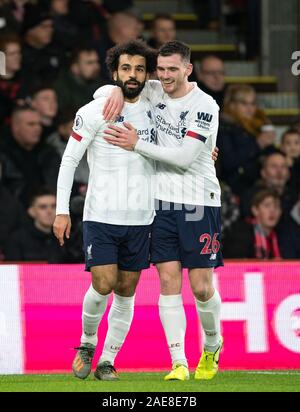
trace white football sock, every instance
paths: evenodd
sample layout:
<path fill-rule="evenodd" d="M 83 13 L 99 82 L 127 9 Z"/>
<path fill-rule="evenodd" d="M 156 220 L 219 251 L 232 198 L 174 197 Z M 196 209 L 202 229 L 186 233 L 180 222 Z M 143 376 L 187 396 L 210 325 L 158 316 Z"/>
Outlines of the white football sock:
<path fill-rule="evenodd" d="M 205 339 L 204 346 L 205 350 L 211 352 L 215 352 L 218 348 L 220 344 L 221 337 L 220 332 L 220 319 L 221 301 L 221 297 L 216 289 L 213 295 L 207 302 L 202 302 L 196 299 L 196 304 L 197 310 L 205 335 Z"/>
<path fill-rule="evenodd" d="M 104 345 L 103 352 L 99 361 L 99 362 L 108 361 L 113 365 L 116 357 L 124 342 L 130 328 L 132 322 L 134 311 L 134 305 L 135 295 L 131 297 L 124 297 L 114 294 L 113 302 L 109 312 L 108 319 L 108 329 Z"/>
<path fill-rule="evenodd" d="M 96 346 L 98 341 L 97 333 L 99 324 L 106 309 L 109 295 L 101 295 L 95 290 L 91 284 L 88 290 L 85 295 L 83 303 L 82 320 L 82 328 L 83 332 L 81 338 L 81 344 L 88 343 L 92 344 Z"/>
<path fill-rule="evenodd" d="M 185 343 L 186 321 L 186 317 L 183 305 L 182 298 L 181 294 L 177 295 L 160 295 L 159 302 L 159 311 L 160 319 L 162 323 L 169 348 L 170 353 L 173 365 L 176 361 L 187 366 L 187 360 L 185 354 Z"/>

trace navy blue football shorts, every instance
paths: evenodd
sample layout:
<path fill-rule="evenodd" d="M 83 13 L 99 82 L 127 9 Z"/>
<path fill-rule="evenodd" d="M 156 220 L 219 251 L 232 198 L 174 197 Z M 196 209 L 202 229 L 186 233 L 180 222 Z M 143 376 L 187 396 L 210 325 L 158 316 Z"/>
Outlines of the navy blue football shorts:
<path fill-rule="evenodd" d="M 150 258 L 149 254 L 150 248 L 151 225 L 139 226 L 116 225 L 90 221 L 83 221 L 83 244 L 85 256 L 85 261 L 86 265 L 85 270 L 90 271 L 91 267 L 110 264 L 117 264 L 120 270 L 129 271 L 139 271 L 148 268 L 150 263 Z"/>
<path fill-rule="evenodd" d="M 150 251 L 151 259 L 151 263 L 158 263 L 172 261 L 180 261 L 183 268 L 193 269 L 194 268 L 206 268 L 223 266 L 223 260 L 220 248 L 221 218 L 221 207 L 197 206 L 193 206 L 167 202 L 160 200 L 156 202 L 156 216 L 152 225 L 152 231 Z"/>

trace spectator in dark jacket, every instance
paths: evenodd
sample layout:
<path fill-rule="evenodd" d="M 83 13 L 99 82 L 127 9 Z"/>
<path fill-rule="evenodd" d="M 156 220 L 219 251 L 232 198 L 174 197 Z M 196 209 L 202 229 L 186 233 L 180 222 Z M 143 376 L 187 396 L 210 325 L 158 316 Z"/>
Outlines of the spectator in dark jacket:
<path fill-rule="evenodd" d="M 201 60 L 199 66 L 195 65 L 198 87 L 206 93 L 210 95 L 214 98 L 221 109 L 223 108 L 223 104 L 225 91 L 225 70 L 223 61 L 219 57 L 212 55 L 208 55 Z"/>
<path fill-rule="evenodd" d="M 1 32 L 8 33 L 19 33 L 21 32 L 24 15 L 24 11 L 25 5 L 29 0 L 2 0 L 0 3 L 0 15 L 2 19 L 2 23 Z"/>
<path fill-rule="evenodd" d="M 3 260 L 4 257 L 3 252 L 5 243 L 8 237 L 12 232 L 16 230 L 27 221 L 25 212 L 23 208 L 18 201 L 3 185 L 0 178 L 0 260 Z M 1 163 L 0 166 L 1 169 Z"/>
<path fill-rule="evenodd" d="M 7 131 L 7 135 L 2 137 L 0 150 L 3 156 L 3 184 L 16 196 L 21 202 L 27 209 L 29 197 L 32 191 L 43 185 L 48 185 L 55 190 L 60 162 L 60 157 L 55 150 L 49 145 L 40 141 L 42 129 L 40 115 L 32 108 L 26 106 L 16 108 L 12 115 L 11 129 Z"/>
<path fill-rule="evenodd" d="M 137 39 L 140 35 L 140 23 L 137 17 L 133 14 L 126 12 L 116 12 L 109 17 L 107 21 L 107 30 L 102 35 L 100 40 L 95 46 L 98 53 L 100 59 L 101 69 L 101 76 L 107 81 L 111 81 L 110 76 L 105 62 L 106 58 L 107 51 L 118 43 L 122 43 L 128 41 Z"/>
<path fill-rule="evenodd" d="M 221 210 L 222 232 L 222 236 L 223 238 L 232 226 L 238 219 L 240 215 L 238 200 L 236 196 L 234 196 L 229 186 L 227 186 L 224 182 L 220 181 L 221 191 Z"/>
<path fill-rule="evenodd" d="M 42 85 L 37 87 L 32 91 L 31 96 L 31 106 L 39 113 L 41 118 L 42 132 L 41 139 L 44 140 L 56 129 L 56 118 L 58 110 L 58 106 L 56 92 L 51 86 L 47 85 Z"/>
<path fill-rule="evenodd" d="M 40 6 L 38 6 L 27 4 L 25 10 L 25 14 L 23 26 L 24 45 L 23 48 L 23 66 L 27 84 L 30 89 L 43 81 L 44 82 L 51 83 L 57 76 L 60 69 L 65 65 L 66 59 L 63 48 L 53 43 L 53 35 L 54 31 L 53 26 L 53 20 L 48 11 Z"/>
<path fill-rule="evenodd" d="M 83 45 L 92 47 L 94 41 L 99 39 L 101 36 L 105 25 L 108 12 L 103 5 L 102 1 L 94 0 L 96 1 L 87 1 L 69 0 L 69 16 L 72 23 L 76 26 L 78 35 L 77 36 L 75 44 L 79 46 L 84 46 Z"/>
<path fill-rule="evenodd" d="M 260 178 L 254 185 L 244 192 L 241 198 L 241 215 L 248 218 L 251 214 L 251 203 L 253 198 L 257 192 L 265 188 L 274 190 L 281 198 L 283 210 L 286 212 L 290 209 L 297 199 L 297 192 L 293 186 L 288 184 L 290 176 L 290 174 L 286 158 L 283 153 L 278 150 L 265 156 L 262 160 L 262 167 L 260 173 Z"/>
<path fill-rule="evenodd" d="M 154 18 L 151 25 L 151 37 L 148 41 L 149 46 L 155 49 L 159 49 L 163 44 L 169 41 L 172 41 L 176 39 L 176 24 L 174 19 L 171 15 L 167 14 L 157 14 Z"/>
<path fill-rule="evenodd" d="M 1 36 L 0 41 L 0 50 L 5 53 L 5 74 L 0 74 L 0 123 L 3 123 L 10 116 L 16 99 L 22 95 L 22 78 L 21 69 L 22 57 L 20 40 L 14 35 L 7 35 L 5 36 Z"/>
<path fill-rule="evenodd" d="M 281 148 L 282 152 L 286 155 L 287 162 L 290 170 L 291 178 L 291 182 L 294 186 L 300 190 L 300 131 L 296 128 L 291 128 L 284 132 L 281 138 Z"/>
<path fill-rule="evenodd" d="M 281 252 L 279 248 L 279 243 L 277 234 L 275 229 L 280 219 L 281 213 L 280 199 L 277 193 L 268 189 L 266 189 L 259 192 L 254 196 L 251 207 L 254 218 L 253 222 L 250 223 L 240 220 L 233 224 L 230 230 L 224 240 L 222 252 L 225 258 L 249 258 L 266 259 L 281 258 Z"/>
<path fill-rule="evenodd" d="M 52 231 L 52 226 L 55 218 L 56 200 L 55 192 L 45 189 L 40 189 L 30 200 L 28 211 L 31 221 L 22 226 L 9 237 L 6 243 L 4 250 L 5 260 L 12 261 L 44 261 L 50 263 L 63 263 L 65 259 L 65 250 L 58 243 Z"/>
<path fill-rule="evenodd" d="M 74 51 L 69 70 L 61 73 L 54 85 L 57 94 L 59 109 L 63 109 L 67 107 L 73 106 L 76 110 L 87 103 L 92 100 L 95 90 L 106 83 L 100 76 L 100 67 L 97 52 L 92 48 L 83 47 Z"/>
<path fill-rule="evenodd" d="M 61 47 L 67 52 L 71 51 L 75 46 L 78 34 L 78 29 L 71 19 L 69 14 L 70 2 L 69 0 L 50 0 L 50 13 L 53 19 L 53 25 L 54 29 L 53 40 L 55 44 L 60 44 Z"/>
<path fill-rule="evenodd" d="M 198 16 L 199 24 L 200 28 L 205 29 L 213 30 L 217 30 L 219 27 L 220 22 L 219 22 L 221 11 L 221 0 L 193 0 L 192 4 L 193 4 L 195 12 Z"/>
<path fill-rule="evenodd" d="M 290 259 L 300 259 L 300 201 L 299 199 L 290 212 L 284 216 L 281 222 L 279 230 L 280 236 L 280 246 L 282 253 L 283 258 Z"/>
<path fill-rule="evenodd" d="M 61 111 L 58 116 L 57 123 L 58 125 L 56 130 L 47 138 L 47 143 L 56 149 L 61 158 L 62 158 L 64 152 L 67 145 L 67 143 L 72 132 L 72 128 L 74 120 L 75 114 L 74 110 L 70 108 Z M 74 182 L 78 190 L 75 189 L 75 193 L 77 193 L 81 184 L 86 186 L 88 182 L 89 172 L 87 161 L 86 153 L 85 153 L 78 166 L 76 169 L 74 177 Z"/>
<path fill-rule="evenodd" d="M 255 91 L 251 86 L 245 85 L 235 85 L 227 88 L 224 101 L 224 108 L 221 114 L 221 118 L 218 136 L 217 145 L 220 149 L 219 165 L 220 169 L 220 178 L 226 182 L 231 188 L 235 194 L 240 195 L 245 189 L 253 184 L 258 179 L 260 166 L 258 158 L 273 146 L 273 142 L 269 140 L 269 134 L 264 133 L 261 139 L 262 127 L 267 124 L 268 120 L 265 115 L 256 105 L 256 95 Z M 273 133 L 273 140 L 275 136 Z"/>

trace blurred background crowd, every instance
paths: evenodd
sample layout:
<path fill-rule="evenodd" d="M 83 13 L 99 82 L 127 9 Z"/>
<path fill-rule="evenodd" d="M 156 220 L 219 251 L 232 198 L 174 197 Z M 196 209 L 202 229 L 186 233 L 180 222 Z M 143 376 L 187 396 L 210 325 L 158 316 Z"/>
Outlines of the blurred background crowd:
<path fill-rule="evenodd" d="M 286 1 L 283 11 L 273 15 L 274 1 L 262 0 L 185 0 L 50 0 L 0 0 L 0 50 L 5 55 L 5 70 L 0 69 L 0 261 L 43 261 L 51 263 L 83 262 L 81 218 L 89 173 L 86 158 L 83 158 L 76 172 L 71 201 L 72 232 L 70 240 L 61 249 L 52 232 L 56 201 L 55 192 L 60 161 L 69 137 L 76 111 L 92 99 L 93 93 L 100 86 L 111 82 L 105 63 L 106 51 L 117 43 L 138 38 L 144 39 L 151 47 L 158 48 L 165 42 L 175 39 L 183 40 L 191 46 L 194 71 L 190 79 L 197 82 L 200 88 L 214 97 L 220 107 L 220 124 L 217 145 L 221 151 L 216 165 L 218 177 L 222 185 L 223 248 L 224 258 L 300 259 L 300 125 L 299 80 L 291 74 L 291 52 L 300 48 L 300 7 L 297 0 Z M 292 41 L 274 50 L 271 43 L 278 33 L 273 31 L 277 18 L 286 33 L 291 28 Z M 265 30 L 271 36 L 267 44 L 263 39 Z"/>

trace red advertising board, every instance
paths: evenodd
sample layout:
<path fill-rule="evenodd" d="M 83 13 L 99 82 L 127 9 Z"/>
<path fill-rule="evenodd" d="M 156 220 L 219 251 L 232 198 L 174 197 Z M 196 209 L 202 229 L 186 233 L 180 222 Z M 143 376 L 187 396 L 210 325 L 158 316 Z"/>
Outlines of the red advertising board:
<path fill-rule="evenodd" d="M 222 298 L 222 331 L 225 342 L 220 364 L 223 369 L 300 369 L 300 264 L 289 262 L 268 263 L 260 262 L 229 262 L 223 267 L 217 269 L 214 278 Z M 81 308 L 84 295 L 90 284 L 90 274 L 84 271 L 83 265 L 28 265 L 19 266 L 23 322 L 24 372 L 57 371 L 69 371 L 75 352 L 73 348 L 78 345 L 81 334 Z M 170 359 L 158 312 L 159 282 L 155 267 L 143 272 L 137 291 L 135 313 L 131 329 L 116 361 L 117 368 L 121 370 L 162 370 L 170 368 Z M 198 362 L 202 345 L 202 334 L 186 273 L 184 273 L 183 294 L 187 319 L 186 351 L 190 367 L 194 368 Z M 107 312 L 99 327 L 99 343 L 95 358 L 95 363 L 101 353 L 107 326 Z"/>

